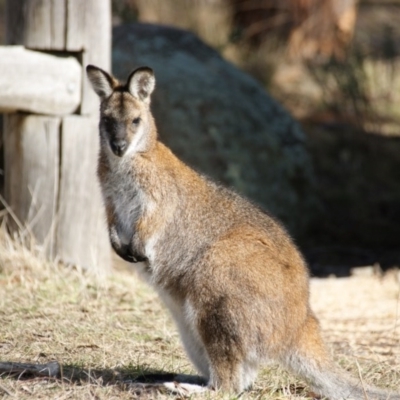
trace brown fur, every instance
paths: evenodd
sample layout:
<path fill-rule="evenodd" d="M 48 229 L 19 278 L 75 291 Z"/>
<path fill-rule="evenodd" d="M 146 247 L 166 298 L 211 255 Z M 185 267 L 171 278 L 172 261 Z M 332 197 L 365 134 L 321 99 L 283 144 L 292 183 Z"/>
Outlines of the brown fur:
<path fill-rule="evenodd" d="M 89 65 L 88 76 L 101 99 L 100 150 L 98 173 L 106 206 L 111 242 L 118 253 L 127 260 L 131 256 L 145 260 L 145 267 L 138 267 L 143 275 L 157 290 L 171 312 L 177 324 L 188 355 L 199 370 L 209 381 L 210 387 L 239 392 L 249 387 L 255 378 L 258 364 L 273 359 L 309 380 L 315 391 L 333 399 L 351 398 L 364 399 L 363 390 L 357 382 L 352 382 L 336 371 L 322 342 L 318 323 L 309 306 L 309 288 L 307 267 L 301 255 L 286 231 L 275 219 L 235 193 L 214 183 L 191 169 L 174 156 L 172 152 L 157 140 L 157 131 L 149 109 L 150 95 L 155 83 L 151 70 L 144 68 L 132 73 L 126 85 L 122 85 L 102 70 Z M 373 388 L 367 388 L 370 398 L 386 398 L 388 394 Z M 128 147 L 123 150 L 111 148 L 116 139 L 128 142 Z M 131 122 L 140 117 L 140 124 Z M 399 399 L 399 395 L 393 395 L 391 399 Z"/>

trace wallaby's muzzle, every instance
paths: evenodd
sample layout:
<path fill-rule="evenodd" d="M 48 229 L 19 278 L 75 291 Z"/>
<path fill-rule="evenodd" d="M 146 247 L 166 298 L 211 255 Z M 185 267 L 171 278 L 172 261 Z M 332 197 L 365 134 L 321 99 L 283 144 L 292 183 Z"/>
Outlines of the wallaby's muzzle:
<path fill-rule="evenodd" d="M 128 146 L 127 145 L 127 141 L 124 139 L 112 139 L 114 140 L 110 140 L 110 146 L 113 153 L 118 156 L 121 157 L 123 156 Z"/>

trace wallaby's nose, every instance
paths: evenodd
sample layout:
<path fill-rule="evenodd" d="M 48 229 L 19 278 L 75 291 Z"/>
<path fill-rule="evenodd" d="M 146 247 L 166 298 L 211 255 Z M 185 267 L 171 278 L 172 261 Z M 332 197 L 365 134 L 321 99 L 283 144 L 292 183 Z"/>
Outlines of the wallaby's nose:
<path fill-rule="evenodd" d="M 120 157 L 123 155 L 127 147 L 127 141 L 123 139 L 116 139 L 110 141 L 111 148 L 114 154 Z"/>

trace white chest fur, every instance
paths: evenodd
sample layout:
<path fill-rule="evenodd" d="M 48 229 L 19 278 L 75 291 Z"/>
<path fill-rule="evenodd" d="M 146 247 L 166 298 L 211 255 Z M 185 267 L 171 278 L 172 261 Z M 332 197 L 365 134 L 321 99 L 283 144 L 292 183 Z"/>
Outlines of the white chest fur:
<path fill-rule="evenodd" d="M 130 243 L 134 234 L 135 224 L 144 208 L 145 201 L 143 193 L 136 184 L 133 176 L 131 163 L 127 159 L 110 160 L 112 171 L 110 174 L 110 179 L 106 179 L 102 186 L 103 196 L 107 204 L 110 204 L 113 210 L 115 225 L 115 230 L 122 245 L 126 245 Z"/>

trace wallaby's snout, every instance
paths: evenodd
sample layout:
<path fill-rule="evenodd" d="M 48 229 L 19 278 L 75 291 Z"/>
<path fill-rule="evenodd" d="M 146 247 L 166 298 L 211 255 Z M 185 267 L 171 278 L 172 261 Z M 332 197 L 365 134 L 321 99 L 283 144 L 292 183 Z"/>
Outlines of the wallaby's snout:
<path fill-rule="evenodd" d="M 113 154 L 121 158 L 125 153 L 132 139 L 132 135 L 129 134 L 129 121 L 123 121 L 121 116 L 116 116 L 112 117 L 109 109 L 109 114 L 102 117 L 100 122 L 102 139 L 106 142 Z"/>
<path fill-rule="evenodd" d="M 128 145 L 127 141 L 124 139 L 120 140 L 118 139 L 114 139 L 110 141 L 110 146 L 114 154 L 120 157 L 121 157 L 124 155 L 126 148 L 127 150 Z"/>

